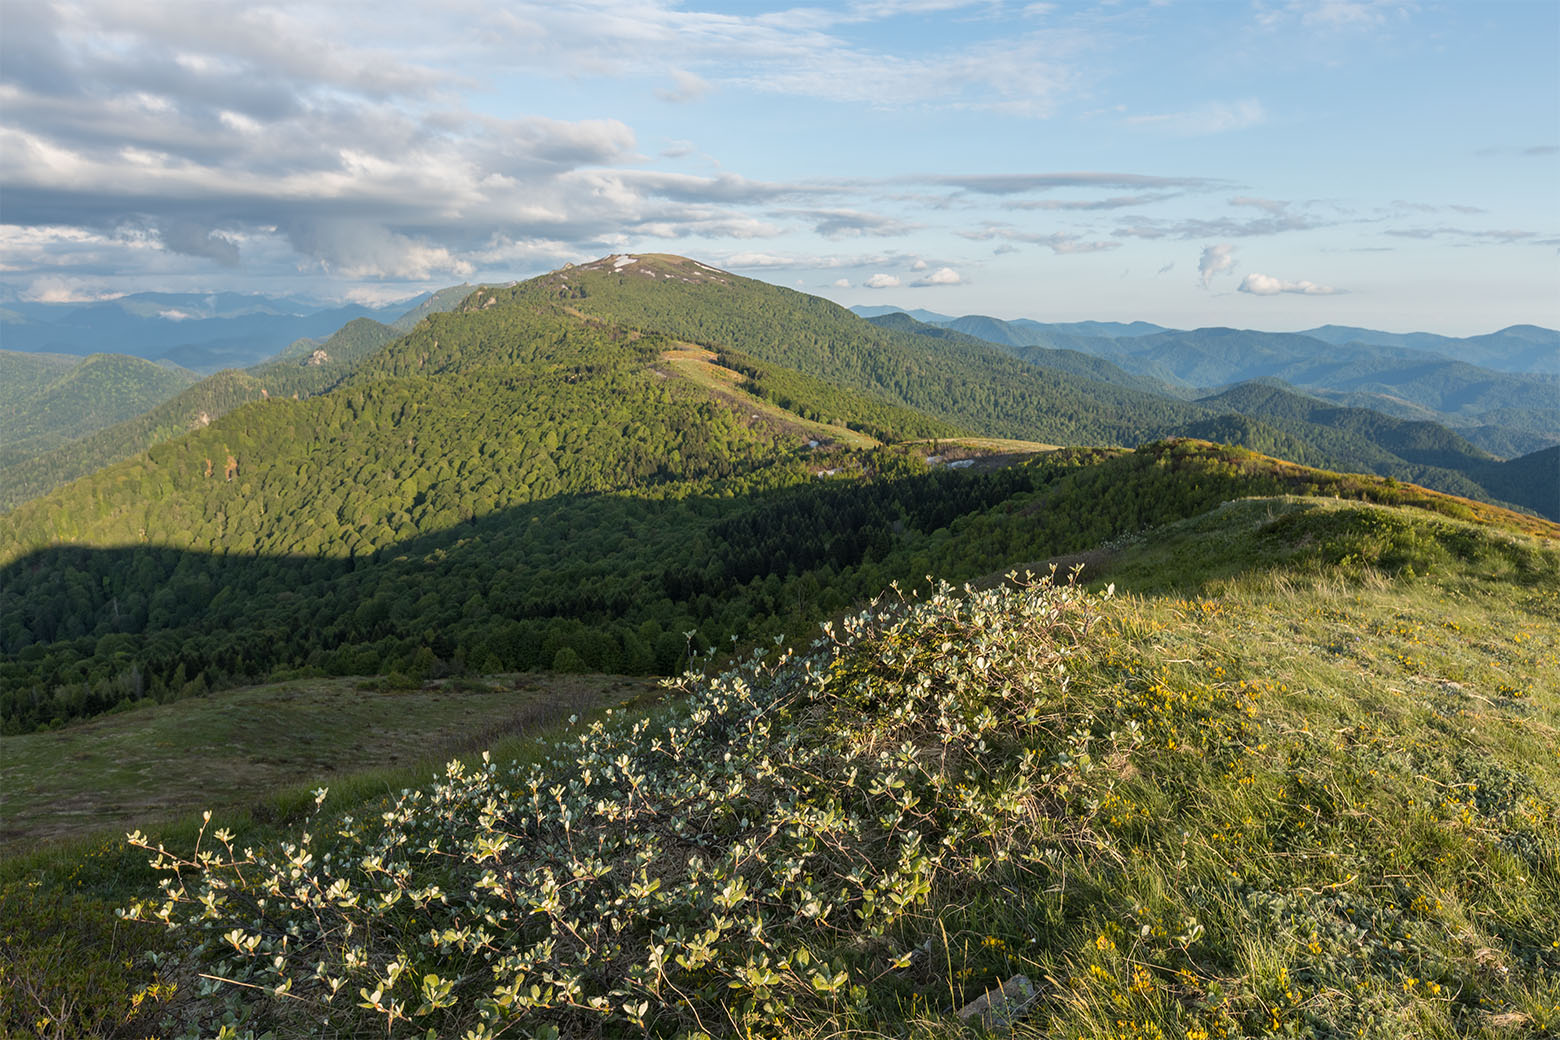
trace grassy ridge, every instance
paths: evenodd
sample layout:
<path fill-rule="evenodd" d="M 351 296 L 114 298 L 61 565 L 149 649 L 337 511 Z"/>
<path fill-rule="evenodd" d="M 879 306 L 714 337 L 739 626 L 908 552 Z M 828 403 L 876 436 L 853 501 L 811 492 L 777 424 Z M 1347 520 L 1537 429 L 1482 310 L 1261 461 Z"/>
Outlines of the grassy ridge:
<path fill-rule="evenodd" d="M 294 976 L 295 1001 L 252 1001 L 236 988 L 194 1000 L 193 961 L 165 957 L 162 981 L 187 987 L 163 1005 L 181 1014 L 222 1015 L 222 994 L 248 1008 L 245 1027 L 294 1034 L 386 1035 L 387 1015 L 358 1005 L 360 985 L 410 1018 L 390 1021 L 389 1036 L 460 1033 L 484 1016 L 614 1035 L 670 1035 L 682 1029 L 806 1036 L 852 1030 L 931 1037 L 961 1035 L 951 1010 L 1016 972 L 1033 979 L 1038 993 L 1017 1037 L 1543 1037 L 1560 1027 L 1560 688 L 1560 555 L 1547 540 L 1407 509 L 1308 497 L 1238 501 L 1112 550 L 1113 599 L 1012 591 L 924 600 L 837 625 L 810 668 L 770 661 L 745 687 L 730 679 L 691 682 L 687 705 L 647 731 L 625 724 L 589 730 L 511 776 L 476 763 L 377 816 L 347 794 L 310 827 L 316 857 L 331 848 L 341 869 L 306 868 L 305 875 L 367 883 L 348 867 L 367 848 L 408 870 L 398 906 L 307 912 L 371 922 L 381 955 L 415 951 L 415 970 L 384 986 L 384 959 L 372 957 L 331 1005 L 310 972 L 343 933 L 320 934 Z M 660 887 L 632 896 L 636 867 L 563 889 L 562 904 L 511 929 L 461 940 L 465 907 L 504 913 L 505 892 L 474 884 L 499 863 L 519 892 L 541 882 L 532 865 L 577 870 L 544 802 L 530 801 L 532 764 L 575 813 L 570 831 L 605 861 L 641 840 L 672 843 L 677 853 L 643 861 Z M 592 971 L 568 924 L 607 958 L 613 920 L 631 937 L 660 926 L 661 976 L 633 971 L 650 946 L 626 942 L 612 971 Z M 473 948 L 512 958 L 552 934 L 552 959 L 461 974 Z M 228 945 L 215 973 L 267 984 L 274 963 Z M 79 868 L 84 893 L 109 884 L 115 851 Z M 514 971 L 524 980 L 519 1003 L 481 1005 Z M 781 724 L 765 742 L 743 736 L 753 709 Z M 688 772 L 671 788 L 646 769 L 676 759 Z M 449 979 L 454 1002 L 437 1009 L 421 993 Z M 435 833 L 454 858 L 415 852 Z M 736 930 L 755 909 L 767 920 L 760 935 Z M 511 840 L 528 837 L 495 856 L 481 843 Z M 798 855 L 806 872 L 777 885 Z M 213 934 L 250 924 L 217 918 Z M 448 902 L 419 894 L 438 882 Z"/>

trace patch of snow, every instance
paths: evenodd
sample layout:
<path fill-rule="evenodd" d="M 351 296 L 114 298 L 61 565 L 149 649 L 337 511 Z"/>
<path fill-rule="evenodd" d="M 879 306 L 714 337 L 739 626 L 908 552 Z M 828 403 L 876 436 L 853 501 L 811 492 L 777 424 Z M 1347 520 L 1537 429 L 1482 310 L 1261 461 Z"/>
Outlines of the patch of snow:
<path fill-rule="evenodd" d="M 971 459 L 965 459 L 952 462 L 948 464 L 948 468 L 953 469 L 961 469 L 970 467 L 974 465 L 975 460 Z"/>
<path fill-rule="evenodd" d="M 613 268 L 619 270 L 637 262 L 638 257 L 628 256 L 618 256 L 613 261 Z"/>

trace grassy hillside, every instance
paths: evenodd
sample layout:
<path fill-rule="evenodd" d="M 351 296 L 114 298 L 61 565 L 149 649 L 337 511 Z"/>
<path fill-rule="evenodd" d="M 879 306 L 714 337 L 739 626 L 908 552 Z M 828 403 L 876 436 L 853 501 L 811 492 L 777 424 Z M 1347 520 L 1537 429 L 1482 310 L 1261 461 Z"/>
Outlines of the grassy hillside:
<path fill-rule="evenodd" d="M 469 755 L 413 789 L 376 795 L 338 780 L 310 819 L 276 825 L 221 811 L 202 828 L 205 860 L 160 894 L 132 851 L 112 844 L 20 860 L 4 868 L 8 976 L 49 997 L 73 985 L 57 965 L 92 966 L 97 993 L 71 1011 L 155 1030 L 160 1014 L 215 1025 L 231 1013 L 239 1035 L 452 1036 L 477 1028 L 560 1035 L 969 1035 L 953 1011 L 1018 974 L 1033 986 L 1012 1033 L 1017 1037 L 1547 1037 L 1560 1027 L 1560 622 L 1560 558 L 1553 541 L 1413 510 L 1304 496 L 1236 501 L 1106 546 L 1099 555 L 1114 590 L 1000 583 L 982 593 L 922 589 L 837 620 L 811 645 L 759 653 L 735 671 L 683 679 L 677 703 L 648 719 L 633 711 L 580 725 L 520 759 Z M 121 929 L 112 944 L 85 941 L 94 912 L 139 900 L 143 918 L 164 913 L 184 931 Z M 168 868 L 192 859 L 198 821 L 146 836 Z M 198 983 L 196 971 L 243 984 Z"/>
<path fill-rule="evenodd" d="M 1038 559 L 1079 551 L 1245 496 L 1291 492 L 1404 503 L 1476 522 L 1510 524 L 1553 537 L 1554 524 L 1375 478 L 1341 476 L 1196 442 L 1154 444 L 1131 453 L 1074 449 L 1031 455 L 1024 464 L 959 470 L 925 464 L 936 448 L 782 453 L 759 465 L 754 456 L 687 455 L 695 470 L 603 494 L 560 494 L 478 515 L 421 535 L 355 551 L 375 520 L 341 538 L 275 542 L 264 554 L 151 546 L 42 548 L 6 565 L 0 595 L 9 659 L 0 666 L 0 706 L 7 731 L 18 732 L 150 701 L 167 701 L 271 675 L 391 673 L 407 677 L 539 668 L 666 674 L 686 663 L 689 651 L 793 633 L 895 581 L 914 581 L 931 572 L 959 581 L 990 569 L 992 559 Z M 313 494 L 292 539 L 324 527 L 336 530 L 367 501 Z M 253 538 L 274 536 L 264 524 L 251 528 L 239 506 L 269 497 L 214 474 L 227 491 L 210 516 Z M 575 453 L 558 470 L 576 481 L 619 470 L 621 459 L 597 471 L 602 455 Z M 680 427 L 690 443 L 713 445 L 721 413 L 717 406 L 705 427 Z M 345 443 L 342 457 L 373 460 L 362 441 Z M 175 515 L 175 497 L 166 495 L 161 514 Z M 751 468 L 716 473 L 744 457 Z M 520 456 L 544 466 L 552 455 Z"/>

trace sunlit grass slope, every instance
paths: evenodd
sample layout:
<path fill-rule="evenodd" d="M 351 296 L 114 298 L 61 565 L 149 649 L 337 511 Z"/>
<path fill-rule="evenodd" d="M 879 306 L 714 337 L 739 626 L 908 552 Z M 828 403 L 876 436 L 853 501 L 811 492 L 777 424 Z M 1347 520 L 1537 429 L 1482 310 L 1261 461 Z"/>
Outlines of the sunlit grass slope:
<path fill-rule="evenodd" d="M 1016 1037 L 1423 1036 L 1543 1037 L 1560 1027 L 1560 555 L 1548 540 L 1426 513 L 1355 502 L 1270 497 L 1237 502 L 1115 549 L 1113 595 L 1061 584 L 896 595 L 831 627 L 812 647 L 720 676 L 684 680 L 682 705 L 654 720 L 593 723 L 521 767 L 474 759 L 384 806 L 325 799 L 315 821 L 283 843 L 202 839 L 213 859 L 171 888 L 179 960 L 164 958 L 162 980 L 182 987 L 164 1006 L 219 1017 L 229 998 L 250 1017 L 240 1031 L 347 1036 L 505 1035 L 961 1035 L 953 1010 L 1001 980 L 1023 973 L 1037 994 Z M 195 969 L 262 988 L 199 982 Z M 191 857 L 189 836 L 169 856 Z"/>

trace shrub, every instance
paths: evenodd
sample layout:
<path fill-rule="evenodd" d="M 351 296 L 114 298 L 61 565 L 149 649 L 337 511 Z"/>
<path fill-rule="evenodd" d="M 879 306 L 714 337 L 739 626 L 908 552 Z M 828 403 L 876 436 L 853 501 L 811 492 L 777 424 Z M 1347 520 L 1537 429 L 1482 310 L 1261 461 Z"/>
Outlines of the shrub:
<path fill-rule="evenodd" d="M 1064 811 L 1066 783 L 1089 764 L 1089 734 L 1066 723 L 1067 663 L 1098 618 L 1099 596 L 1044 579 L 960 596 L 944 584 L 922 600 L 898 597 L 829 627 L 804 655 L 780 650 L 713 678 L 682 677 L 683 705 L 664 723 L 608 717 L 528 766 L 452 764 L 432 788 L 402 791 L 374 818 L 317 819 L 296 841 L 266 850 L 240 849 L 224 830 L 183 857 L 158 846 L 156 865 L 168 872 L 160 901 L 131 909 L 183 931 L 208 961 L 211 993 L 237 985 L 272 998 L 264 1005 L 283 1032 L 373 1030 L 382 1036 L 576 1035 L 597 1032 L 665 1035 L 748 1030 L 771 1033 L 799 1017 L 850 1015 L 894 994 L 877 983 L 910 963 L 929 905 L 1008 865 L 1085 845 L 1087 823 Z"/>

